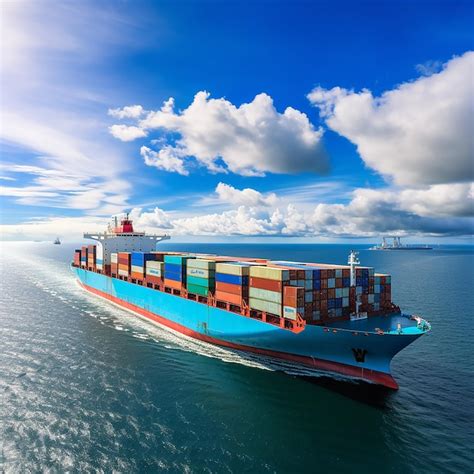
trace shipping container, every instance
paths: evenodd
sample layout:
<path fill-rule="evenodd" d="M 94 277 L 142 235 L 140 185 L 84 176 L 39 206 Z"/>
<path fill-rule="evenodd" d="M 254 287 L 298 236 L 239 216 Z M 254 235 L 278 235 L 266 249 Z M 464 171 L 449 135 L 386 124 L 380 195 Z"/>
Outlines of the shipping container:
<path fill-rule="evenodd" d="M 254 277 L 263 278 L 274 280 L 285 281 L 290 280 L 290 273 L 288 269 L 286 269 L 275 267 L 256 266 L 252 266 L 250 269 L 250 277 Z"/>
<path fill-rule="evenodd" d="M 232 294 L 236 295 L 240 295 L 242 297 L 246 297 L 248 296 L 249 288 L 248 286 L 242 285 L 233 284 L 216 281 L 215 285 L 216 291 L 220 291 L 220 292 Z"/>
<path fill-rule="evenodd" d="M 201 269 L 207 271 L 215 271 L 216 267 L 216 262 L 208 259 L 192 259 L 187 261 L 187 266 L 188 270 L 193 269 Z"/>
<path fill-rule="evenodd" d="M 216 290 L 215 295 L 214 295 L 216 300 L 226 302 L 240 307 L 244 305 L 244 298 L 237 294 L 234 294 Z"/>
<path fill-rule="evenodd" d="M 210 278 L 214 279 L 215 277 L 215 271 L 201 268 L 197 268 L 191 267 L 188 266 L 186 272 L 188 276 L 193 276 L 203 278 Z"/>
<path fill-rule="evenodd" d="M 249 289 L 249 297 L 280 304 L 282 303 L 282 292 L 277 292 L 251 287 Z"/>
<path fill-rule="evenodd" d="M 285 282 L 277 280 L 255 277 L 250 277 L 249 283 L 251 287 L 272 291 L 278 292 L 282 293 Z"/>
<path fill-rule="evenodd" d="M 236 262 L 232 263 L 216 263 L 216 272 L 224 274 L 227 274 L 239 276 L 249 276 L 249 270 L 252 265 L 249 263 Z"/>
<path fill-rule="evenodd" d="M 282 305 L 278 303 L 275 303 L 254 298 L 249 298 L 249 304 L 250 308 L 256 310 L 276 315 L 282 317 Z"/>
<path fill-rule="evenodd" d="M 205 287 L 209 289 L 214 289 L 215 285 L 215 281 L 214 279 L 210 279 L 192 276 L 188 275 L 187 280 L 187 286 L 189 290 L 189 285 L 193 285 L 198 286 Z"/>
<path fill-rule="evenodd" d="M 248 277 L 246 276 L 242 276 L 223 273 L 216 272 L 215 275 L 216 282 L 228 283 L 238 285 L 248 285 Z"/>
<path fill-rule="evenodd" d="M 199 285 L 195 285 L 189 282 L 187 284 L 187 290 L 189 293 L 196 294 L 198 295 L 207 297 L 208 295 L 209 289 L 205 287 Z"/>

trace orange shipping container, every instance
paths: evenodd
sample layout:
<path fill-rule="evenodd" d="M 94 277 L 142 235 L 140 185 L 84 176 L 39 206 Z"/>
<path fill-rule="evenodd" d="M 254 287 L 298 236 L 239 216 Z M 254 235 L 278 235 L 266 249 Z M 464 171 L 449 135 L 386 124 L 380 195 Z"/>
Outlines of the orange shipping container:
<path fill-rule="evenodd" d="M 220 301 L 222 301 L 239 306 L 243 306 L 243 298 L 239 295 L 238 295 L 216 290 L 215 294 L 215 298 Z"/>
<path fill-rule="evenodd" d="M 248 287 L 234 284 L 220 282 L 216 282 L 215 287 L 218 291 L 231 294 L 238 295 L 241 297 L 244 296 L 248 296 Z"/>
<path fill-rule="evenodd" d="M 254 277 L 250 277 L 250 286 L 256 288 L 271 291 L 277 292 L 281 292 L 283 287 L 283 282 L 276 280 L 272 280 L 265 278 Z"/>
<path fill-rule="evenodd" d="M 165 286 L 175 289 L 181 290 L 183 288 L 182 283 L 182 282 L 169 279 L 165 279 L 164 282 Z"/>

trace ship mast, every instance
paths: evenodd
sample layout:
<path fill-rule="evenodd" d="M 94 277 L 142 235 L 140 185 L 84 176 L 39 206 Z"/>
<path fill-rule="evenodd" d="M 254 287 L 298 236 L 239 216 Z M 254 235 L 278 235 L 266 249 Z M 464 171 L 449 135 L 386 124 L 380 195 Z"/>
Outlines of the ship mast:
<path fill-rule="evenodd" d="M 351 250 L 348 261 L 348 263 L 350 266 L 350 286 L 356 288 L 356 265 L 360 265 L 360 261 L 358 257 L 358 252 Z M 360 299 L 360 295 L 358 295 L 356 290 L 356 316 L 360 315 L 359 314 L 359 308 L 361 304 Z"/>

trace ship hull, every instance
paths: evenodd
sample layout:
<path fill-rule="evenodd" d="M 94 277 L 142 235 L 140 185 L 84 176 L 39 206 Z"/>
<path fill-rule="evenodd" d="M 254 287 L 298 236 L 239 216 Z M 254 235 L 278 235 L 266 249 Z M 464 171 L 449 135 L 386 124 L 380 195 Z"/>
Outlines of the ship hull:
<path fill-rule="evenodd" d="M 395 354 L 419 337 L 418 334 L 395 335 L 361 332 L 311 325 L 307 325 L 302 332 L 296 333 L 268 323 L 218 308 L 93 272 L 74 267 L 73 270 L 83 288 L 94 294 L 132 311 L 142 317 L 190 337 L 214 344 L 238 350 L 260 354 L 324 372 L 337 374 L 350 378 L 360 379 L 396 390 L 398 385 L 390 373 L 390 362 Z"/>

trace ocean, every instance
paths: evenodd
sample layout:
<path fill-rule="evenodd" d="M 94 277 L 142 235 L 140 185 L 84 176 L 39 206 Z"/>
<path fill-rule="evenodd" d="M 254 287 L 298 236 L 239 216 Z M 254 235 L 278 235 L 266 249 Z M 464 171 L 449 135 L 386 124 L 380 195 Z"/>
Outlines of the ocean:
<path fill-rule="evenodd" d="M 392 368 L 401 390 L 393 392 L 363 383 L 354 383 L 305 373 L 288 366 L 188 339 L 148 323 L 117 307 L 81 290 L 68 267 L 75 245 L 43 243 L 2 243 L 0 263 L 0 471 L 11 472 L 243 472 L 425 473 L 472 473 L 474 466 L 474 372 L 473 368 L 474 314 L 474 247 L 442 246 L 430 251 L 370 252 L 367 245 L 201 244 L 161 244 L 166 249 L 269 258 L 345 264 L 351 247 L 359 250 L 362 263 L 393 275 L 393 299 L 406 312 L 418 313 L 432 323 L 432 330 L 394 358 Z"/>

